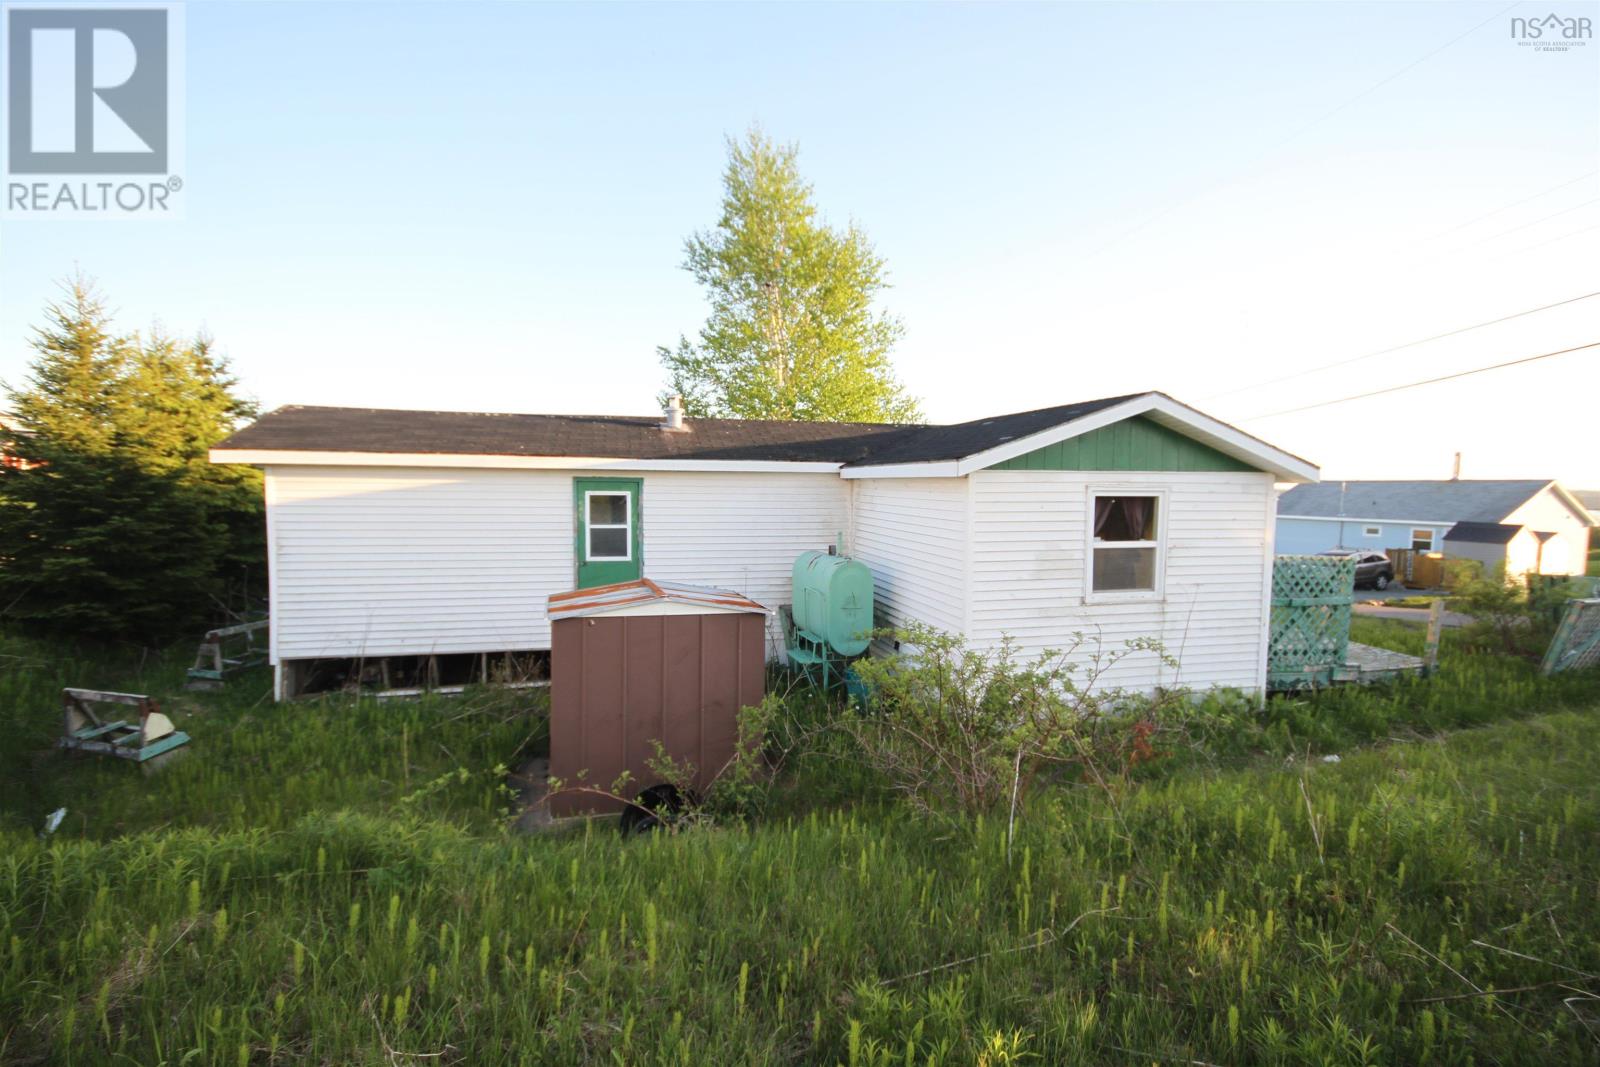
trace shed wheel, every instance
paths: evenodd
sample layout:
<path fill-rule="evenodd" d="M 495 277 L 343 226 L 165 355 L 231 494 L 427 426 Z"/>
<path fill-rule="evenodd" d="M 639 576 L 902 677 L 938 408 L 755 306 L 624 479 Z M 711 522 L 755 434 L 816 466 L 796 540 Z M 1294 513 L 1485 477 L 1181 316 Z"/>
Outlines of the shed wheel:
<path fill-rule="evenodd" d="M 1374 579 L 1374 589 L 1381 591 L 1386 589 L 1390 582 L 1390 577 L 1386 574 L 1381 573 Z"/>

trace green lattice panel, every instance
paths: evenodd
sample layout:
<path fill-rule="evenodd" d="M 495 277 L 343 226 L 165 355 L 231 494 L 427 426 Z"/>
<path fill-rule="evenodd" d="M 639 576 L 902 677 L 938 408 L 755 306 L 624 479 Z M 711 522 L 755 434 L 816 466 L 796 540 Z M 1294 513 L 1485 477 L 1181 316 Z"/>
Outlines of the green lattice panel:
<path fill-rule="evenodd" d="M 1590 598 L 1570 601 L 1548 649 L 1543 664 L 1544 673 L 1551 674 L 1600 666 L 1600 599 Z"/>
<path fill-rule="evenodd" d="M 1275 689 L 1297 689 L 1329 684 L 1347 656 L 1355 571 L 1355 557 L 1278 555 L 1274 561 L 1268 669 L 1268 687 Z"/>

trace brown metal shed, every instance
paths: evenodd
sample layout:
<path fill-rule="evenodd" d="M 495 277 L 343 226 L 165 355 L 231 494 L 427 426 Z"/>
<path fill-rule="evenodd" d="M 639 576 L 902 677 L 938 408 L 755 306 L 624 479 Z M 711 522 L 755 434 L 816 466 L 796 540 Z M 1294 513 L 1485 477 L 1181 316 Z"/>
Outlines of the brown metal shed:
<path fill-rule="evenodd" d="M 694 765 L 696 788 L 703 789 L 735 753 L 738 709 L 759 703 L 764 694 L 766 608 L 736 592 L 645 579 L 551 595 L 548 610 L 552 625 L 550 773 L 569 788 L 550 797 L 552 815 L 619 810 L 621 803 L 571 788 L 580 785 L 609 790 L 625 769 L 632 774 L 628 795 L 659 781 L 648 767 L 657 740 L 673 760 Z"/>

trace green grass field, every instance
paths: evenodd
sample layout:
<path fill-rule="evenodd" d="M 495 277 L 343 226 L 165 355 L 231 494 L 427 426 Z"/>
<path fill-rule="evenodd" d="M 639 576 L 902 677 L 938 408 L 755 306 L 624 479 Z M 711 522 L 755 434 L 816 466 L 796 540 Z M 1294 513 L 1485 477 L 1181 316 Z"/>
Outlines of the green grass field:
<path fill-rule="evenodd" d="M 765 821 L 624 841 L 607 828 L 530 839 L 506 832 L 498 766 L 544 743 L 539 698 L 501 693 L 383 705 L 346 699 L 273 707 L 256 677 L 226 693 L 173 696 L 172 713 L 196 739 L 189 757 L 148 778 L 133 767 L 48 754 L 59 687 L 66 682 L 174 693 L 183 661 L 72 659 L 12 638 L 0 645 L 0 701 L 6 724 L 0 893 L 0 1062 L 83 1064 L 800 1064 L 1540 1064 L 1600 1062 L 1600 781 L 1600 679 L 1540 679 L 1529 664 L 1472 656 L 1448 643 L 1440 677 L 1380 691 L 1274 700 L 1264 712 L 1221 699 L 1167 739 L 1169 756 L 1111 795 L 1063 780 L 1028 804 L 1008 856 L 1003 815 L 946 824 L 919 822 L 884 797 L 861 772 L 805 759 Z M 1361 620 L 1357 639 L 1407 647 L 1421 635 Z M 58 804 L 72 812 L 55 838 L 40 840 L 37 821 Z"/>

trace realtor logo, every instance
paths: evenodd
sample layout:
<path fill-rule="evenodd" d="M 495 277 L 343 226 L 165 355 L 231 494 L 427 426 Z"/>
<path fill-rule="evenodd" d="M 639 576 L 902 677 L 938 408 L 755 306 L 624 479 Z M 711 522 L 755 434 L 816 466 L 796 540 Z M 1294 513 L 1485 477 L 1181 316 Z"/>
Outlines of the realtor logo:
<path fill-rule="evenodd" d="M 1510 19 L 1510 35 L 1521 47 L 1530 47 L 1538 51 L 1565 51 L 1584 46 L 1593 36 L 1593 22 L 1590 17 L 1582 16 L 1563 17 L 1552 12 L 1544 17 L 1519 17 Z"/>
<path fill-rule="evenodd" d="M 145 174 L 166 172 L 168 137 L 167 86 L 167 10 L 47 10 L 14 8 L 8 11 L 9 129 L 10 173 L 15 174 Z"/>
<path fill-rule="evenodd" d="M 182 12 L 166 6 L 116 7 L 6 5 L 4 12 L 4 63 L 6 175 L 4 214 L 6 218 L 123 215 L 172 216 L 181 179 L 171 172 L 180 157 L 175 107 L 181 87 L 176 29 Z M 126 180 L 81 180 L 101 176 Z"/>

